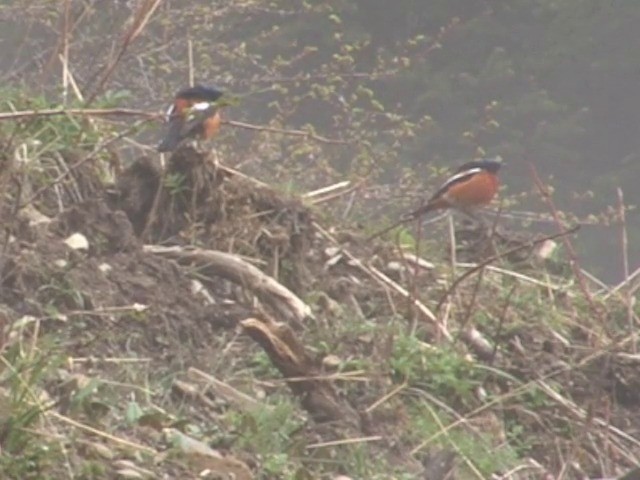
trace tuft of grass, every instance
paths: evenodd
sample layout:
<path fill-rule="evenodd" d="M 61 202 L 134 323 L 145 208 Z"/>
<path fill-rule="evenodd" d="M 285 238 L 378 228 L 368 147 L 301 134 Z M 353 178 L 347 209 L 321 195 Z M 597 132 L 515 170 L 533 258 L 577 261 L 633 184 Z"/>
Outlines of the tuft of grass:
<path fill-rule="evenodd" d="M 297 413 L 297 405 L 288 397 L 275 397 L 270 405 L 250 411 L 242 412 L 230 412 L 228 419 L 234 429 L 237 436 L 236 443 L 238 447 L 253 452 L 260 460 L 262 472 L 269 478 L 275 474 L 278 478 L 295 478 L 296 466 L 295 456 L 300 454 L 300 448 L 295 439 L 295 434 L 304 424 L 302 419 Z"/>
<path fill-rule="evenodd" d="M 0 457 L 0 477 L 11 479 L 30 479 L 43 478 L 44 472 L 59 465 L 62 445 L 46 436 L 42 436 L 38 433 L 43 425 L 45 412 L 55 405 L 43 388 L 61 362 L 63 357 L 52 350 L 43 350 L 48 341 L 41 339 L 38 348 L 27 349 L 21 341 L 16 341 L 4 350 L 0 357 L 0 447 L 4 453 Z"/>

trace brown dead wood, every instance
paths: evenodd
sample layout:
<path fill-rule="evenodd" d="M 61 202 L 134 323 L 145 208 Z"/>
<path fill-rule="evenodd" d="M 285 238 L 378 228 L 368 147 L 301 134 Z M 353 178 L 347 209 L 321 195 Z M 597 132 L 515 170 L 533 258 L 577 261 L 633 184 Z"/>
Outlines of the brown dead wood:
<path fill-rule="evenodd" d="M 259 269 L 236 255 L 219 251 L 194 248 L 172 247 L 165 247 L 154 245 L 147 245 L 143 247 L 146 252 L 174 259 L 179 263 L 193 265 L 204 275 L 222 277 L 244 287 L 253 293 L 263 302 L 288 321 L 301 325 L 308 319 L 313 317 L 311 308 L 287 288 Z"/>
<path fill-rule="evenodd" d="M 246 333 L 265 350 L 271 361 L 285 378 L 292 392 L 301 399 L 301 404 L 317 422 L 336 421 L 347 421 L 353 424 L 357 424 L 357 413 L 345 402 L 340 399 L 332 383 L 328 380 L 323 378 L 320 366 L 307 352 L 289 325 L 265 318 L 249 318 L 241 322 Z"/>

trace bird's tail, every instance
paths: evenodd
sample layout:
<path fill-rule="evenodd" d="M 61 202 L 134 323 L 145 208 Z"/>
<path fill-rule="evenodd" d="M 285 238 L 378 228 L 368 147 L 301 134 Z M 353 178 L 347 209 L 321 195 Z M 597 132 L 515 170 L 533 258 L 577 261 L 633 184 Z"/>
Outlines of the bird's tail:
<path fill-rule="evenodd" d="M 399 220 L 367 237 L 365 241 L 370 241 L 383 235 L 394 229 L 399 226 L 409 222 L 418 218 L 438 208 L 435 204 L 428 203 L 408 213 L 401 216 Z"/>
<path fill-rule="evenodd" d="M 175 119 L 174 120 L 170 120 L 168 129 L 166 134 L 163 139 L 157 147 L 158 152 L 166 152 L 175 150 L 183 139 L 182 132 L 182 126 L 183 122 L 179 120 Z"/>

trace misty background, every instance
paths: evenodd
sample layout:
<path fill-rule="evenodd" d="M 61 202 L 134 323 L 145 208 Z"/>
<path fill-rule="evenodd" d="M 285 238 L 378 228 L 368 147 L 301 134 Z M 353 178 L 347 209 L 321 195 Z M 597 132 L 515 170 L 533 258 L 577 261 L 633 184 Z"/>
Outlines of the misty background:
<path fill-rule="evenodd" d="M 354 221 L 382 222 L 385 216 L 414 205 L 419 194 L 427 195 L 442 178 L 443 169 L 482 155 L 501 155 L 509 165 L 502 174 L 509 213 L 549 213 L 532 182 L 529 161 L 553 190 L 555 205 L 571 219 L 585 223 L 575 242 L 584 268 L 611 284 L 623 281 L 622 229 L 619 219 L 619 190 L 625 197 L 630 272 L 640 267 L 640 215 L 632 207 L 640 202 L 640 34 L 640 5 L 636 2 L 586 0 L 502 0 L 484 1 L 452 0 L 340 0 L 304 3 L 292 0 L 252 1 L 164 0 L 141 35 L 130 44 L 104 87 L 99 85 L 100 75 L 119 53 L 135 2 L 102 0 L 54 2 L 13 0 L 0 5 L 0 88 L 21 90 L 25 96 L 44 94 L 54 107 L 63 100 L 61 57 L 66 53 L 71 73 L 84 99 L 97 92 L 96 105 L 164 110 L 173 92 L 188 82 L 188 45 L 191 40 L 196 81 L 216 85 L 239 96 L 239 104 L 227 110 L 226 118 L 277 128 L 308 129 L 323 137 L 344 140 L 348 145 L 309 142 L 304 139 L 229 129 L 218 143 L 223 160 L 277 185 L 303 190 L 343 179 L 367 178 L 379 201 L 371 214 Z M 530 220 L 523 226 L 532 232 L 556 230 L 556 226 L 544 218 Z M 123 143 L 119 152 L 124 162 L 138 154 L 141 146 Z M 136 137 L 142 144 L 155 145 L 158 131 L 149 130 Z M 70 93 L 69 104 L 84 105 Z"/>

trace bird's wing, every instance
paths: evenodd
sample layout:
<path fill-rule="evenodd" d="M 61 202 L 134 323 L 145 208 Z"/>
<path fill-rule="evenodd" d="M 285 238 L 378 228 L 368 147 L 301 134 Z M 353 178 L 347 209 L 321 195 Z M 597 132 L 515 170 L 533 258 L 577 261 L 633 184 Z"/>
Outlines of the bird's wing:
<path fill-rule="evenodd" d="M 206 119 L 215 115 L 218 110 L 218 107 L 216 103 L 206 102 L 201 102 L 193 105 L 188 111 L 184 120 L 184 124 L 182 127 L 182 139 L 189 137 L 194 136 L 200 133 L 203 127 L 203 124 Z"/>
<path fill-rule="evenodd" d="M 201 102 L 193 105 L 181 115 L 175 114 L 172 106 L 168 111 L 169 119 L 167 131 L 162 141 L 158 147 L 158 151 L 162 152 L 174 150 L 184 139 L 197 135 L 201 131 L 204 120 L 212 116 L 217 112 L 218 108 L 215 103 L 205 102 Z"/>
<path fill-rule="evenodd" d="M 452 176 L 433 194 L 428 203 L 434 201 L 442 196 L 454 185 L 465 182 L 483 170 L 480 168 L 472 168 L 459 172 Z"/>

